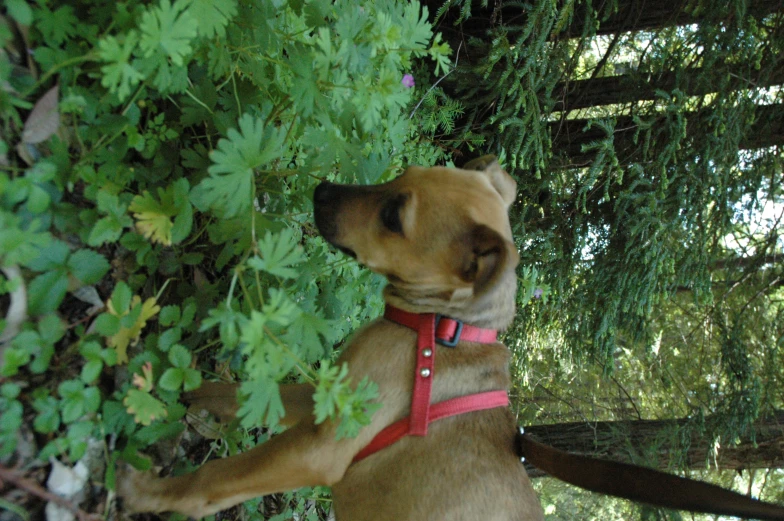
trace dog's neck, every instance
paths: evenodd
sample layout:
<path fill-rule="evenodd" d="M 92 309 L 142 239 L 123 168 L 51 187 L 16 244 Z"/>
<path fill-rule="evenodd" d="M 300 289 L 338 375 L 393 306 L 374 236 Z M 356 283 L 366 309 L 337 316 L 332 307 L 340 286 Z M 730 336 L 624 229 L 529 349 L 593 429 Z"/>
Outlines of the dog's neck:
<path fill-rule="evenodd" d="M 384 296 L 387 303 L 404 310 L 415 313 L 438 313 L 478 327 L 503 331 L 509 326 L 514 318 L 517 284 L 517 279 L 514 270 L 508 270 L 497 281 L 493 286 L 477 297 L 460 298 L 459 294 L 451 294 L 451 298 L 445 298 L 443 292 L 420 292 L 402 288 L 391 283 L 384 288 Z"/>

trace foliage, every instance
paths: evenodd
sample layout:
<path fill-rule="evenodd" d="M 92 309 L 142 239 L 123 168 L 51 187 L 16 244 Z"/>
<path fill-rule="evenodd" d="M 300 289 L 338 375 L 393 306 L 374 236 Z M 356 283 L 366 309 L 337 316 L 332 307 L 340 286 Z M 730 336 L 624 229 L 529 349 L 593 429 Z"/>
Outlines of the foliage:
<path fill-rule="evenodd" d="M 628 23 L 615 35 L 601 35 L 605 24 L 624 10 L 629 2 L 473 2 L 469 0 L 433 4 L 446 35 L 434 34 L 427 12 L 414 2 L 291 1 L 161 0 L 94 5 L 8 0 L 0 28 L 0 130 L 0 303 L 10 314 L 0 321 L 0 458 L 27 465 L 24 454 L 74 461 L 82 457 L 90 439 L 108 440 L 107 461 L 125 460 L 143 469 L 153 463 L 139 452 L 181 435 L 187 425 L 213 439 L 209 451 L 226 456 L 265 440 L 284 413 L 277 383 L 299 381 L 313 385 L 318 421 L 337 421 L 339 436 L 355 434 L 376 408 L 373 382 L 348 380 L 345 367 L 333 363 L 342 337 L 381 311 L 380 280 L 333 251 L 316 235 L 310 216 L 312 191 L 319 181 L 376 183 L 391 178 L 404 164 L 444 164 L 478 151 L 496 153 L 517 178 L 520 196 L 511 213 L 521 255 L 518 319 L 506 338 L 514 353 L 513 370 L 521 422 L 690 417 L 690 423 L 675 435 L 684 449 L 699 435 L 711 439 L 714 457 L 766 411 L 782 408 L 781 205 L 781 143 L 774 140 L 781 107 L 782 17 L 747 9 L 747 2 L 688 1 L 683 13 L 695 22 L 638 29 Z M 207 379 L 240 381 L 240 429 L 222 430 L 188 414 L 181 395 Z M 549 518 L 629 518 L 628 508 L 538 484 Z M 325 517 L 324 489 L 286 494 L 273 509 L 265 499 L 248 502 L 249 518 Z M 610 78 L 615 103 L 589 93 L 572 109 L 579 82 Z M 726 474 L 715 478 L 726 485 L 760 486 L 760 473 L 742 481 Z M 21 296 L 26 295 L 25 314 L 10 313 Z M 780 494 L 781 484 L 773 475 L 766 490 Z M 173 462 L 179 472 L 192 463 Z M 684 464 L 672 453 L 673 468 Z"/>
<path fill-rule="evenodd" d="M 515 352 L 513 368 L 521 422 L 530 424 L 580 421 L 691 418 L 682 429 L 671 434 L 677 448 L 651 464 L 685 468 L 687 451 L 697 438 L 711 440 L 705 466 L 713 469 L 725 448 L 734 445 L 739 436 L 754 436 L 753 422 L 770 411 L 782 409 L 782 250 L 782 131 L 771 122 L 782 120 L 781 10 L 755 3 L 688 1 L 677 12 L 668 4 L 646 5 L 644 14 L 635 11 L 635 2 L 483 2 L 460 0 L 445 3 L 438 13 L 448 40 L 456 50 L 462 42 L 457 70 L 440 84 L 446 97 L 459 101 L 466 112 L 457 123 L 455 135 L 482 136 L 487 151 L 500 155 L 518 180 L 519 202 L 512 208 L 513 230 L 521 252 L 518 320 L 505 339 Z M 627 508 L 591 506 L 587 497 L 560 488 L 542 495 L 551 519 L 628 518 L 633 515 Z M 742 490 L 758 490 L 764 478 L 760 471 L 735 478 L 706 476 Z M 780 470 L 771 470 L 767 497 L 779 503 Z M 642 449 L 619 433 L 616 443 L 632 454 Z M 458 152 L 468 155 L 469 143 Z"/>
<path fill-rule="evenodd" d="M 111 440 L 109 462 L 124 459 L 141 468 L 151 464 L 136 452 L 180 434 L 187 416 L 181 393 L 198 388 L 203 379 L 241 380 L 239 417 L 247 432 L 223 438 L 222 450 L 231 452 L 267 436 L 258 427 L 274 429 L 284 413 L 277 383 L 300 380 L 313 385 L 319 421 L 335 420 L 340 436 L 354 435 L 378 407 L 374 384 L 347 379 L 344 366 L 334 366 L 335 347 L 348 332 L 381 312 L 380 279 L 335 253 L 314 233 L 310 195 L 320 180 L 369 183 L 390 178 L 405 163 L 430 163 L 446 156 L 429 133 L 416 128 L 439 107 L 412 110 L 427 88 L 410 88 L 401 81 L 405 74 L 445 73 L 451 51 L 433 32 L 426 11 L 418 3 L 381 0 L 356 5 L 345 0 L 308 2 L 171 0 L 114 3 L 98 6 L 10 1 L 0 26 L 2 89 L 0 93 L 0 261 L 3 304 L 21 287 L 27 292 L 26 312 L 2 322 L 0 459 L 20 459 L 33 431 L 45 445 L 32 450 L 38 458 L 80 459 L 90 438 Z M 288 494 L 288 500 L 302 510 L 306 499 Z M 449 126 L 458 113 L 452 109 L 439 123 Z"/>

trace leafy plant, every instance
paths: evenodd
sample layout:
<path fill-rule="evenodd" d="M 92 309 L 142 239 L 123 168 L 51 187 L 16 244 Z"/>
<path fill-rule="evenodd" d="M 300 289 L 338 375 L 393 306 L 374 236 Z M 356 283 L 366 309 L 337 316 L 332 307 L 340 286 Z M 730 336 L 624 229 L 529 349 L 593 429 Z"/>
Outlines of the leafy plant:
<path fill-rule="evenodd" d="M 5 275 L 0 286 L 16 301 L 19 287 L 27 292 L 23 312 L 2 322 L 0 457 L 14 457 L 19 427 L 48 437 L 36 456 L 74 461 L 84 455 L 89 439 L 112 440 L 109 458 L 148 468 L 151 462 L 138 454 L 153 443 L 178 436 L 186 426 L 182 393 L 196 389 L 205 378 L 240 380 L 241 437 L 227 434 L 223 442 L 234 449 L 263 440 L 284 412 L 277 383 L 298 380 L 310 383 L 318 400 L 318 419 L 339 422 L 340 435 L 354 435 L 377 407 L 373 383 L 348 381 L 344 367 L 333 366 L 338 342 L 352 329 L 381 312 L 380 279 L 336 254 L 315 234 L 310 215 L 312 190 L 319 181 L 372 182 L 391 178 L 401 165 L 445 154 L 409 114 L 426 89 L 409 87 L 403 75 L 448 71 L 450 49 L 433 33 L 427 11 L 416 2 L 377 0 L 358 6 L 346 0 L 294 2 L 217 0 L 156 0 L 150 3 L 120 2 L 82 9 L 65 2 L 31 3 L 13 0 L 0 24 L 0 42 L 6 49 L 29 48 L 29 53 L 2 52 L 0 66 L 6 86 L 0 92 L 0 267 Z M 288 496 L 293 505 L 305 505 L 295 496 Z"/>

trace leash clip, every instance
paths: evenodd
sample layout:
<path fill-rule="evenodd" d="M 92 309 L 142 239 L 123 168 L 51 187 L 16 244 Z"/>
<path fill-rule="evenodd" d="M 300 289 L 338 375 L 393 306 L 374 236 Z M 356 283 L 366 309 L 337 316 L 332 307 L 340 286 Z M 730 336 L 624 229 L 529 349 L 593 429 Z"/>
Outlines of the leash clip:
<path fill-rule="evenodd" d="M 435 341 L 439 344 L 448 347 L 453 348 L 459 343 L 464 324 L 463 321 L 444 316 L 440 314 L 436 314 L 434 327 L 437 333 L 440 321 L 445 318 L 449 320 L 453 320 L 457 324 L 457 328 L 453 337 L 451 340 L 447 339 L 443 339 L 439 338 L 436 333 Z"/>

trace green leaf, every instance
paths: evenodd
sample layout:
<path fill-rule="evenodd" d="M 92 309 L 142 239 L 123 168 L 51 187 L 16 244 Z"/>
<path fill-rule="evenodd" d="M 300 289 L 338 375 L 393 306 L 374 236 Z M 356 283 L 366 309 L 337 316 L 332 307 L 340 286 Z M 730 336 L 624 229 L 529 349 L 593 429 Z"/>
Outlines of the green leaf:
<path fill-rule="evenodd" d="M 110 298 L 110 304 L 112 308 L 117 314 L 121 316 L 129 310 L 133 295 L 132 291 L 128 285 L 124 282 L 120 280 L 115 287 Z"/>
<path fill-rule="evenodd" d="M 103 313 L 98 316 L 94 324 L 96 332 L 103 336 L 110 337 L 118 333 L 121 327 L 119 316 L 118 317 L 109 313 Z"/>
<path fill-rule="evenodd" d="M 107 36 L 98 41 L 98 57 L 108 64 L 101 67 L 102 76 L 101 85 L 107 88 L 113 93 L 117 95 L 120 100 L 124 100 L 131 92 L 132 88 L 144 79 L 144 75 L 132 65 L 129 61 L 138 43 L 138 34 L 132 30 L 125 34 L 124 40 L 120 41 L 113 36 Z"/>
<path fill-rule="evenodd" d="M 265 271 L 273 275 L 285 278 L 294 278 L 299 275 L 298 271 L 290 267 L 304 261 L 304 255 L 298 239 L 291 228 L 286 228 L 281 233 L 274 235 L 268 231 L 259 242 L 258 246 L 261 257 L 256 256 L 248 260 L 248 264 L 255 269 Z"/>
<path fill-rule="evenodd" d="M 65 423 L 71 423 L 83 416 L 83 415 L 97 411 L 100 405 L 100 392 L 95 388 L 85 388 L 83 383 L 78 380 L 68 380 L 61 383 L 58 387 L 58 393 L 60 394 L 62 402 L 62 418 Z"/>
<path fill-rule="evenodd" d="M 184 370 L 177 368 L 168 368 L 161 376 L 158 382 L 158 385 L 165 390 L 176 391 L 181 387 L 184 379 Z"/>
<path fill-rule="evenodd" d="M 73 461 L 80 459 L 85 453 L 87 446 L 87 441 L 90 439 L 94 429 L 94 423 L 87 421 L 75 423 L 69 427 L 66 438 L 68 445 L 68 452 L 69 458 Z"/>
<path fill-rule="evenodd" d="M 257 379 L 257 380 L 241 383 L 240 392 L 244 400 L 238 411 L 238 416 L 242 418 L 241 423 L 246 429 L 263 425 L 274 426 L 278 424 L 279 420 L 285 412 L 281 399 L 277 383 L 270 379 Z"/>
<path fill-rule="evenodd" d="M 237 4 L 236 0 L 192 0 L 189 10 L 197 21 L 198 25 L 198 31 L 201 36 L 208 38 L 215 36 L 222 38 L 225 34 L 225 27 L 237 13 Z"/>
<path fill-rule="evenodd" d="M 99 191 L 97 195 L 97 206 L 100 212 L 108 215 L 97 221 L 94 225 L 88 237 L 88 244 L 92 246 L 99 246 L 106 242 L 114 242 L 119 238 L 125 228 L 133 225 L 133 221 L 130 216 L 126 215 L 127 205 L 121 203 L 118 197 L 105 191 Z"/>
<path fill-rule="evenodd" d="M 191 391 L 197 389 L 201 386 L 202 380 L 201 373 L 197 370 L 188 368 L 184 370 L 183 381 L 183 388 L 185 392 Z"/>
<path fill-rule="evenodd" d="M 146 392 L 135 389 L 129 389 L 123 401 L 128 413 L 134 415 L 134 422 L 144 425 L 150 425 L 154 420 L 162 418 L 168 414 L 164 404 Z"/>
<path fill-rule="evenodd" d="M 47 210 L 51 202 L 51 198 L 48 192 L 41 187 L 33 184 L 30 188 L 26 204 L 30 212 L 34 214 L 40 214 Z"/>
<path fill-rule="evenodd" d="M 162 308 L 159 314 L 159 323 L 164 326 L 170 326 L 180 321 L 180 310 L 179 306 L 175 305 L 169 305 Z"/>
<path fill-rule="evenodd" d="M 293 346 L 297 346 L 297 351 L 300 357 L 307 362 L 314 363 L 323 358 L 327 353 L 323 343 L 322 345 L 321 337 L 327 339 L 326 345 L 332 345 L 336 339 L 334 339 L 334 326 L 333 322 L 322 318 L 316 315 L 308 313 L 301 313 L 290 325 L 283 337 L 284 341 Z"/>
<path fill-rule="evenodd" d="M 227 348 L 233 348 L 238 345 L 240 338 L 240 328 L 247 322 L 247 318 L 243 314 L 229 307 L 222 303 L 216 308 L 208 310 L 208 317 L 202 321 L 199 331 L 203 332 L 217 325 L 219 326 L 219 331 L 220 339 Z"/>
<path fill-rule="evenodd" d="M 54 432 L 60 427 L 60 422 L 59 401 L 50 396 L 36 398 L 33 402 L 33 407 L 38 413 L 32 424 L 37 432 L 45 434 Z"/>
<path fill-rule="evenodd" d="M 39 255 L 35 258 L 26 264 L 30 269 L 41 272 L 54 270 L 65 267 L 70 251 L 68 247 L 64 242 L 57 240 L 53 240 L 43 247 L 39 249 Z"/>
<path fill-rule="evenodd" d="M 168 422 L 155 424 L 143 427 L 136 432 L 133 437 L 135 441 L 141 442 L 146 445 L 150 445 L 160 440 L 173 439 L 180 435 L 185 428 L 184 423 L 172 422 L 171 418 Z"/>
<path fill-rule="evenodd" d="M 90 360 L 83 366 L 80 375 L 81 380 L 85 383 L 89 384 L 93 382 L 97 379 L 101 372 L 103 368 L 103 362 L 99 360 Z"/>
<path fill-rule="evenodd" d="M 33 14 L 31 9 L 27 3 L 23 0 L 6 0 L 5 4 L 9 14 L 21 25 L 28 26 L 32 24 L 33 18 Z"/>
<path fill-rule="evenodd" d="M 11 400 L 15 399 L 20 395 L 21 389 L 19 385 L 14 383 L 8 382 L 10 383 L 5 383 L 0 386 L 0 396 L 6 399 Z"/>
<path fill-rule="evenodd" d="M 99 282 L 111 267 L 104 256 L 92 250 L 86 249 L 80 249 L 71 255 L 67 263 L 70 270 L 73 275 L 82 282 L 87 285 L 91 285 Z"/>
<path fill-rule="evenodd" d="M 149 239 L 167 246 L 180 242 L 189 235 L 192 224 L 192 208 L 188 199 L 189 185 L 187 179 L 180 179 L 164 190 L 159 187 L 158 191 L 159 201 L 146 191 L 140 196 L 135 196 L 129 208 L 137 220 L 136 227 L 139 232 Z"/>
<path fill-rule="evenodd" d="M 159 7 L 144 12 L 139 27 L 142 33 L 140 47 L 145 57 L 160 53 L 168 57 L 175 66 L 182 66 L 185 62 L 185 58 L 192 53 L 191 41 L 197 36 L 198 23 L 187 8 L 189 3 L 184 0 L 176 0 L 173 5 L 167 0 L 161 0 Z"/>
<path fill-rule="evenodd" d="M 196 188 L 197 195 L 191 194 L 192 199 L 195 197 L 217 212 L 222 218 L 231 218 L 250 209 L 252 200 L 255 194 L 254 171 L 280 157 L 285 151 L 285 130 L 270 126 L 265 127 L 263 119 L 246 114 L 239 120 L 239 131 L 230 128 L 225 139 L 219 140 L 217 148 L 209 155 L 214 164 L 208 168 L 210 176 L 199 184 Z"/>
<path fill-rule="evenodd" d="M 108 216 L 97 221 L 91 230 L 88 237 L 88 244 L 92 246 L 99 246 L 108 242 L 114 242 L 119 238 L 122 233 L 123 227 Z"/>
<path fill-rule="evenodd" d="M 172 328 L 165 331 L 161 334 L 158 340 L 158 346 L 160 350 L 165 352 L 169 350 L 171 346 L 177 343 L 181 338 L 182 330 L 178 327 L 175 328 Z"/>
<path fill-rule="evenodd" d="M 192 357 L 190 351 L 185 347 L 179 344 L 175 344 L 169 351 L 168 356 L 169 361 L 174 367 L 181 368 L 186 368 L 190 365 Z"/>
<path fill-rule="evenodd" d="M 74 13 L 73 7 L 67 5 L 59 7 L 53 13 L 43 8 L 40 13 L 41 15 L 37 22 L 37 27 L 44 36 L 44 40 L 51 45 L 59 46 L 69 38 L 77 34 L 77 25 L 79 21 L 76 17 Z"/>
<path fill-rule="evenodd" d="M 137 231 L 153 242 L 157 242 L 167 246 L 171 245 L 172 241 L 172 228 L 173 224 L 170 218 L 170 214 L 149 192 L 145 191 L 141 196 L 135 196 L 129 208 L 133 213 L 137 221 L 136 225 Z"/>
<path fill-rule="evenodd" d="M 355 437 L 361 428 L 369 424 L 374 414 L 382 405 L 374 402 L 378 397 L 378 386 L 365 378 L 352 390 L 348 376 L 348 366 L 344 363 L 339 369 L 323 362 L 318 371 L 319 380 L 314 396 L 314 406 L 315 420 L 318 425 L 329 418 L 333 419 L 337 416 L 340 420 L 336 434 L 338 439 L 346 437 Z"/>
<path fill-rule="evenodd" d="M 6 348 L 3 353 L 3 363 L 0 367 L 0 374 L 3 376 L 10 377 L 16 375 L 20 368 L 28 364 L 31 359 L 31 354 L 29 350 L 16 347 L 12 348 Z"/>
<path fill-rule="evenodd" d="M 54 311 L 58 308 L 64 297 L 67 291 L 68 285 L 68 278 L 64 270 L 60 269 L 48 272 L 38 276 L 28 285 L 29 310 L 30 314 L 34 316 L 49 313 Z"/>

